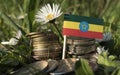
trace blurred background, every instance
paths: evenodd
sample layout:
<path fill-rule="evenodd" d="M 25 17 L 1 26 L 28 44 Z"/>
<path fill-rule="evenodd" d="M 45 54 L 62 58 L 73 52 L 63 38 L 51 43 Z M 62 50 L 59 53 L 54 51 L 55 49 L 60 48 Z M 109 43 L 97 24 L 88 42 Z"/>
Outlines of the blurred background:
<path fill-rule="evenodd" d="M 25 35 L 31 32 L 40 31 L 40 28 L 41 24 L 36 23 L 34 19 L 35 19 L 35 15 L 38 10 L 43 6 L 48 3 L 52 4 L 53 3 L 60 4 L 60 8 L 61 7 L 64 14 L 71 14 L 83 16 L 93 17 L 100 18 L 104 19 L 104 32 L 111 32 L 112 34 L 112 40 L 106 42 L 102 42 L 101 45 L 105 47 L 107 48 L 105 49 L 109 49 L 110 54 L 112 54 L 118 56 L 120 55 L 120 0 L 0 0 L 0 42 L 8 40 L 12 37 L 14 37 L 15 31 L 16 33 L 19 28 L 21 30 L 23 34 L 22 38 L 20 42 L 21 43 L 16 46 L 4 47 L 0 44 L 0 74 L 2 75 L 2 73 L 6 71 L 6 74 L 10 74 L 11 71 L 18 68 L 18 66 L 21 66 L 27 63 L 31 63 L 32 62 L 31 55 L 31 48 L 29 44 L 29 39 Z M 57 19 L 59 30 L 62 30 L 62 25 L 64 20 L 63 16 L 65 15 L 63 15 Z M 9 50 L 11 50 L 6 52 L 6 47 L 8 51 Z"/>

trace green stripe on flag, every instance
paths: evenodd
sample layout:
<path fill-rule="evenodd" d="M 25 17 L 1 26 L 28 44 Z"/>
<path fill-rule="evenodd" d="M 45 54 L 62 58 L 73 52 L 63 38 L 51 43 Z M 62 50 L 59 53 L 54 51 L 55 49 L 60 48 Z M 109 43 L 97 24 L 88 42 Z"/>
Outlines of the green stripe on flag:
<path fill-rule="evenodd" d="M 64 16 L 64 20 L 67 21 L 71 21 L 80 22 L 85 21 L 91 24 L 103 25 L 103 19 L 102 19 L 91 17 L 79 16 L 69 14 L 71 15 L 67 14 L 65 14 Z"/>

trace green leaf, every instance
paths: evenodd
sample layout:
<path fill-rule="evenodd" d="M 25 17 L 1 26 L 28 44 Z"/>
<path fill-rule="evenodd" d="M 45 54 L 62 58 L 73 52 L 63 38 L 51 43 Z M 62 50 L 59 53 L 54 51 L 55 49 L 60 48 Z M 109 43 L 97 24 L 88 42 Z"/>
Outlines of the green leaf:
<path fill-rule="evenodd" d="M 28 12 L 28 8 L 29 6 L 30 0 L 24 0 L 24 2 L 23 6 L 24 12 Z"/>
<path fill-rule="evenodd" d="M 39 0 L 30 0 L 28 8 L 28 13 L 29 25 L 29 32 L 32 32 L 33 20 L 34 22 L 36 10 L 38 6 Z"/>
<path fill-rule="evenodd" d="M 111 67 L 116 68 L 114 67 L 120 66 L 119 62 L 120 64 L 120 62 L 114 59 L 117 57 L 113 55 L 108 55 L 110 54 L 106 51 L 102 52 L 102 53 L 98 55 L 98 58 L 97 63 L 104 66 L 105 67 Z"/>
<path fill-rule="evenodd" d="M 111 75 L 120 75 L 120 68 L 116 68 Z"/>
<path fill-rule="evenodd" d="M 16 66 L 20 63 L 19 62 L 18 60 L 11 57 L 12 58 L 8 57 L 10 58 L 6 58 L 4 61 L 3 60 L 1 64 L 11 66 Z"/>
<path fill-rule="evenodd" d="M 24 32 L 23 29 L 16 24 L 7 14 L 0 12 L 0 16 L 8 26 L 10 26 L 17 30 L 21 30 L 24 35 L 26 34 L 25 30 Z"/>
<path fill-rule="evenodd" d="M 77 12 L 77 8 L 76 6 L 73 10 L 72 14 L 76 14 Z M 76 0 L 74 1 L 74 5 L 77 5 L 78 1 Z"/>
<path fill-rule="evenodd" d="M 69 8 L 68 2 L 69 4 L 69 0 L 64 0 L 61 2 L 61 6 L 63 9 L 64 12 L 68 6 Z"/>
<path fill-rule="evenodd" d="M 89 65 L 88 61 L 84 59 L 80 59 L 80 60 L 76 62 L 75 67 L 75 71 L 76 75 L 94 75 L 94 74 L 90 66 Z"/>

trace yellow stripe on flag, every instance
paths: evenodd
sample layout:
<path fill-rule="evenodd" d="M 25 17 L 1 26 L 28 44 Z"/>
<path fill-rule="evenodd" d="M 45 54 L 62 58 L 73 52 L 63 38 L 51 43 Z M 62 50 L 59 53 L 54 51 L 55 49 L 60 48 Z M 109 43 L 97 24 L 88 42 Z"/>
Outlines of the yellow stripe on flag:
<path fill-rule="evenodd" d="M 77 22 L 68 21 L 64 21 L 64 22 L 63 28 L 67 28 L 74 29 L 79 29 L 79 24 L 81 23 Z"/>
<path fill-rule="evenodd" d="M 90 26 L 89 25 L 89 30 L 87 31 L 92 31 L 99 32 L 103 32 L 103 26 L 91 24 L 89 24 Z"/>
<path fill-rule="evenodd" d="M 64 21 L 63 29 L 64 28 L 75 29 L 79 29 L 80 22 L 76 22 L 68 21 Z M 103 32 L 103 26 L 95 24 L 89 24 L 89 28 L 88 31 Z"/>

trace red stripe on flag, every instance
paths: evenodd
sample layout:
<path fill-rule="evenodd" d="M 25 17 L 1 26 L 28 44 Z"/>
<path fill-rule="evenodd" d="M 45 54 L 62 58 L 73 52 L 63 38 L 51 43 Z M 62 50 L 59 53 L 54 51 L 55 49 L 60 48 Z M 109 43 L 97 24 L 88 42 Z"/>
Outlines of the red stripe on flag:
<path fill-rule="evenodd" d="M 103 35 L 102 37 L 102 33 L 98 32 L 86 31 L 88 32 L 83 32 L 79 30 L 73 29 L 63 28 L 63 35 L 70 36 L 75 36 L 82 37 L 91 38 L 95 38 L 102 39 Z"/>

